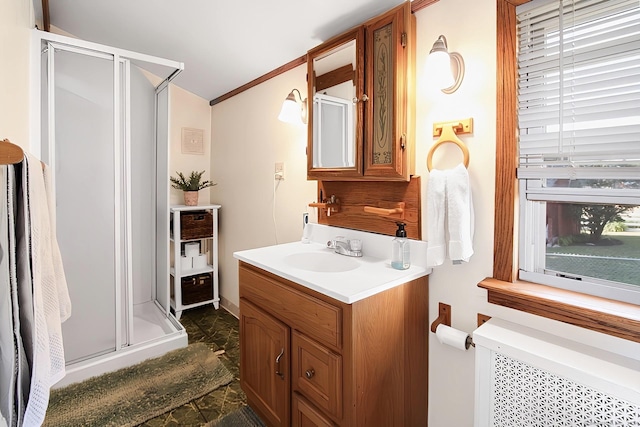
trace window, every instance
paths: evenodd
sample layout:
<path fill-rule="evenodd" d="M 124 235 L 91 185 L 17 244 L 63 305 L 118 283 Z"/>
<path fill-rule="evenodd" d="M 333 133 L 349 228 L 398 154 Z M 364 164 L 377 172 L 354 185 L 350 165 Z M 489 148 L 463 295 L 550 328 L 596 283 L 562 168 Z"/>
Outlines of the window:
<path fill-rule="evenodd" d="M 520 202 L 520 279 L 614 299 L 640 304 L 640 6 L 637 0 L 535 0 L 517 7 L 519 164 L 518 171 Z"/>

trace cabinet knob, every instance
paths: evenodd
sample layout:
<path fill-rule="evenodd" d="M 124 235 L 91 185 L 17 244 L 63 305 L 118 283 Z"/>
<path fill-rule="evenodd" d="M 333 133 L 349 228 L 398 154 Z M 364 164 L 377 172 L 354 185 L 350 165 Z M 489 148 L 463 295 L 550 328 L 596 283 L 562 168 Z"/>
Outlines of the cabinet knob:
<path fill-rule="evenodd" d="M 307 379 L 311 379 L 315 374 L 315 370 L 313 369 L 308 369 L 307 371 L 306 369 L 305 375 Z"/>
<path fill-rule="evenodd" d="M 360 99 L 359 99 L 356 97 L 355 96 L 352 100 L 353 103 L 364 102 L 368 101 L 369 99 L 369 97 L 365 94 L 364 93 Z"/>

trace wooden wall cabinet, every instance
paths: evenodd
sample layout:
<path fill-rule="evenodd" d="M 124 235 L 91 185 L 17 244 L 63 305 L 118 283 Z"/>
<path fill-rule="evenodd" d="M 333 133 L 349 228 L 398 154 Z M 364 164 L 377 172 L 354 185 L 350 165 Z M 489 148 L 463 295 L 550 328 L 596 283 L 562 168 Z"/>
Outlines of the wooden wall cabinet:
<path fill-rule="evenodd" d="M 346 304 L 248 264 L 240 261 L 239 275 L 240 287 L 240 380 L 249 404 L 269 426 L 423 426 L 427 424 L 428 350 L 428 277 L 417 279 L 351 304 Z"/>
<path fill-rule="evenodd" d="M 373 180 L 408 181 L 414 172 L 415 96 L 415 17 L 411 12 L 410 1 L 405 3 L 369 21 L 310 50 L 307 55 L 309 105 L 307 158 L 308 162 L 308 179 L 323 180 Z"/>

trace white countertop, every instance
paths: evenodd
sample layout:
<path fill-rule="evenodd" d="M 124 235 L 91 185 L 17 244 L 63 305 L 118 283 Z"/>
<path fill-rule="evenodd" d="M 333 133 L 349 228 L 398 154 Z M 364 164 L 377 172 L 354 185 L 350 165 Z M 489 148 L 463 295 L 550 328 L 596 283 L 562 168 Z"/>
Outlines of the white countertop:
<path fill-rule="evenodd" d="M 390 257 L 392 236 L 384 236 L 378 234 L 309 223 L 305 235 L 309 237 L 310 243 L 295 242 L 235 252 L 235 258 L 309 288 L 340 301 L 350 304 L 407 282 L 429 274 L 432 270 L 426 267 L 426 241 L 410 240 L 411 248 L 411 267 L 406 270 L 396 270 L 390 266 Z M 333 249 L 327 248 L 327 241 L 339 235 L 349 239 L 362 239 L 364 257 L 349 257 L 335 253 Z M 296 257 L 307 257 L 306 253 L 311 253 L 307 259 L 313 259 L 315 253 L 322 264 L 326 264 L 326 268 L 302 268 L 292 259 Z M 342 271 L 329 271 L 336 266 L 345 266 Z"/>

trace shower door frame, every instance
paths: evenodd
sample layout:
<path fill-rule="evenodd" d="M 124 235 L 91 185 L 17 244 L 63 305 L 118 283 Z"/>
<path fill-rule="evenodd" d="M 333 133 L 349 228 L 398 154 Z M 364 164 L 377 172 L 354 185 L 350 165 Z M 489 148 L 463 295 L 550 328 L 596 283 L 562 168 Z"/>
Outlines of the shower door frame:
<path fill-rule="evenodd" d="M 128 118 L 129 101 L 129 81 L 130 59 L 167 67 L 173 70 L 155 89 L 154 146 L 158 152 L 158 94 L 161 87 L 165 86 L 185 68 L 182 63 L 50 33 L 46 33 L 39 30 L 33 30 L 31 76 L 32 82 L 30 123 L 32 131 L 30 137 L 30 152 L 42 159 L 42 148 L 47 144 L 47 162 L 54 172 L 56 167 L 55 150 L 55 120 L 48 120 L 48 142 L 41 139 L 42 112 L 41 95 L 42 45 L 46 43 L 49 48 L 47 76 L 48 81 L 52 83 L 55 70 L 54 49 L 92 56 L 113 61 L 113 141 L 115 178 L 114 185 L 116 195 L 114 203 L 115 220 L 114 224 L 115 234 L 114 248 L 116 280 L 115 286 L 115 349 L 105 355 L 118 352 L 130 344 L 133 337 L 133 311 L 131 231 L 131 175 L 130 152 L 130 124 Z M 169 295 L 169 259 L 168 238 L 164 250 L 160 240 L 162 236 L 156 232 L 157 240 L 154 248 L 157 268 L 153 272 L 152 299 L 176 328 L 183 328 L 170 314 Z M 156 184 L 167 183 L 166 195 L 159 195 L 159 186 L 153 196 L 156 207 L 156 221 L 162 221 L 164 215 L 160 211 L 162 207 L 157 204 L 165 199 L 167 219 L 169 210 L 168 195 L 168 165 L 159 164 L 156 160 L 155 167 Z M 48 117 L 52 117 L 55 101 L 55 85 L 48 84 L 47 111 Z M 158 300 L 158 286 L 167 294 L 167 298 L 161 297 L 162 305 Z M 124 215 L 125 225 L 121 223 L 123 202 L 125 206 Z M 120 172 L 124 172 L 125 187 L 123 187 Z M 168 160 L 169 145 L 165 145 L 166 156 Z M 158 160 L 160 153 L 149 153 Z M 55 189 L 55 173 L 52 173 L 53 183 Z M 127 321 L 126 328 L 122 326 L 122 321 Z M 128 77 L 121 82 L 122 74 Z M 119 279 L 123 279 L 124 284 L 117 283 Z M 167 235 L 169 225 L 166 221 Z M 122 94 L 125 98 L 124 103 L 121 98 Z M 122 123 L 121 117 L 127 117 Z M 124 244 L 121 238 L 124 232 Z M 99 353 L 94 357 L 102 357 Z M 126 292 L 124 299 L 122 293 Z M 160 270 L 166 268 L 166 272 Z"/>

